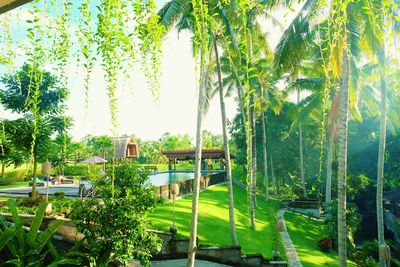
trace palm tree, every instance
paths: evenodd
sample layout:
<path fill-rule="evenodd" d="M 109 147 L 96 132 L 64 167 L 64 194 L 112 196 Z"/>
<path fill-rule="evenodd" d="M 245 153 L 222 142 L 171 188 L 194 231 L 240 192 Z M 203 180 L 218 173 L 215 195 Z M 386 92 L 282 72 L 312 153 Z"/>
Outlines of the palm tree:
<path fill-rule="evenodd" d="M 200 69 L 199 89 L 197 118 L 196 135 L 195 164 L 194 185 L 194 189 L 192 201 L 192 217 L 187 266 L 194 266 L 195 254 L 196 249 L 198 210 L 198 206 L 200 185 L 202 149 L 202 126 L 205 102 L 205 90 L 207 81 L 204 58 L 206 58 L 207 54 L 203 47 L 200 44 L 200 58 L 202 62 Z M 177 0 L 173 0 L 169 2 L 159 11 L 160 23 L 164 25 L 167 29 L 176 24 L 178 31 L 186 29 L 197 35 L 205 34 L 204 24 L 201 24 L 200 29 L 197 28 L 193 5 L 190 1 Z"/>
<path fill-rule="evenodd" d="M 346 187 L 347 165 L 347 147 L 349 111 L 349 69 L 350 61 L 347 50 L 343 48 L 342 57 L 342 64 L 341 75 L 340 92 L 339 113 L 338 134 L 339 138 L 338 145 L 338 213 L 338 243 L 339 265 L 342 266 L 347 266 L 347 241 L 346 218 Z"/>
<path fill-rule="evenodd" d="M 192 209 L 192 223 L 187 266 L 193 266 L 196 248 L 197 230 L 198 202 L 199 196 L 199 184 L 201 164 L 202 132 L 202 117 L 207 104 L 207 99 L 204 92 L 208 86 L 208 76 L 203 69 L 201 73 L 198 109 L 196 141 L 195 168 L 195 188 L 193 196 Z M 214 44 L 214 52 L 215 52 L 218 75 L 220 102 L 223 131 L 226 166 L 229 206 L 229 214 L 231 234 L 232 244 L 236 245 L 238 244 L 236 232 L 234 210 L 233 187 L 231 173 L 230 156 L 227 129 L 227 123 L 224 99 L 223 98 L 223 92 L 221 70 L 219 59 L 216 34 L 212 33 L 213 37 L 207 46 Z M 165 5 L 159 12 L 161 23 L 168 27 L 176 23 L 178 31 L 185 29 L 195 32 L 196 22 L 195 22 L 193 5 L 188 1 L 176 0 L 172 0 Z M 221 21 L 228 23 L 227 18 L 222 10 L 217 6 L 208 5 L 211 14 L 217 13 L 222 17 Z M 201 30 L 211 32 L 211 28 L 209 24 L 206 29 Z M 211 63 L 211 58 L 208 61 L 210 69 Z"/>
<path fill-rule="evenodd" d="M 306 187 L 305 183 L 304 170 L 303 148 L 303 135 L 301 123 L 300 121 L 298 125 L 299 141 L 299 147 L 300 165 L 301 182 L 303 197 L 306 198 L 307 196 Z M 297 98 L 298 104 L 300 101 L 300 91 L 298 88 L 297 93 Z"/>
<path fill-rule="evenodd" d="M 229 214 L 229 218 L 230 224 L 232 245 L 238 245 L 238 242 L 236 232 L 235 219 L 234 208 L 233 189 L 231 171 L 229 144 L 227 129 L 227 122 L 225 105 L 223 88 L 222 75 L 220 60 L 217 44 L 218 35 L 215 35 L 214 40 L 214 48 L 217 67 L 218 79 L 218 87 L 220 102 L 221 114 L 223 134 L 225 155 L 226 167 L 226 175 L 228 182 L 227 184 L 228 186 Z"/>
<path fill-rule="evenodd" d="M 301 62 L 305 60 L 310 49 L 309 48 L 312 44 L 315 35 L 310 29 L 309 23 L 310 17 L 314 14 L 315 10 L 314 8 L 317 4 L 318 1 L 314 0 L 306 0 L 302 7 L 292 22 L 284 32 L 278 44 L 275 52 L 274 65 L 277 75 L 280 76 L 284 73 L 291 73 L 292 83 L 295 83 L 298 78 L 299 72 L 301 69 Z M 301 122 L 298 122 L 299 148 L 299 161 L 301 185 L 303 197 L 306 198 L 307 196 L 304 168 L 303 137 Z M 300 103 L 300 88 L 297 88 L 297 102 Z"/>

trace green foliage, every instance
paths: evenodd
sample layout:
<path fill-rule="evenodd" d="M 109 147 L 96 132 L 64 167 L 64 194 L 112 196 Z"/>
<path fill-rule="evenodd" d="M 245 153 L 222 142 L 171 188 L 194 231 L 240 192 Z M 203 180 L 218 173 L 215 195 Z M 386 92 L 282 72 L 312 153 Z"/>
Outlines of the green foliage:
<path fill-rule="evenodd" d="M 52 205 L 51 215 L 55 215 L 62 216 L 68 218 L 72 212 L 72 208 L 74 204 L 77 200 L 69 198 L 65 198 L 61 196 L 57 196 L 51 197 L 50 195 L 49 201 Z M 24 198 L 20 199 L 16 199 L 15 202 L 16 208 L 19 214 L 35 214 L 38 209 L 40 204 L 44 202 L 43 198 Z M 10 212 L 10 208 L 7 206 L 0 207 L 0 212 Z"/>
<path fill-rule="evenodd" d="M 138 161 L 141 163 L 152 164 L 162 164 L 168 163 L 168 159 L 160 152 L 163 150 L 178 150 L 193 149 L 193 145 L 192 145 L 190 136 L 186 134 L 187 135 L 173 135 L 167 132 L 162 135 L 160 139 L 152 141 L 145 141 L 137 140 L 140 147 L 140 152 Z"/>
<path fill-rule="evenodd" d="M 347 234 L 348 244 L 347 248 L 349 252 L 349 255 L 351 255 L 353 251 L 354 247 L 354 236 L 355 232 L 359 229 L 361 219 L 358 210 L 357 206 L 353 203 L 348 203 L 346 209 L 346 222 Z M 330 232 L 329 234 L 333 241 L 334 246 L 337 246 L 337 236 L 338 238 L 337 229 L 338 229 L 337 222 L 338 222 L 337 217 L 337 200 L 332 201 L 330 207 L 329 206 L 330 213 L 326 221 L 328 225 Z"/>
<path fill-rule="evenodd" d="M 22 114 L 32 114 L 32 110 L 31 101 L 33 96 L 31 95 L 30 88 L 32 82 L 38 82 L 40 81 L 33 81 L 30 75 L 32 71 L 33 66 L 25 63 L 20 70 L 10 75 L 7 74 L 1 78 L 1 82 L 5 85 L 5 88 L 0 90 L 0 99 L 3 106 L 7 109 Z M 54 116 L 59 114 L 62 110 L 63 106 L 62 105 L 65 99 L 67 93 L 66 88 L 60 86 L 58 79 L 50 73 L 46 71 L 39 71 L 39 75 L 43 77 L 37 87 L 40 92 L 40 95 L 38 99 L 38 107 L 40 115 L 51 114 Z"/>
<path fill-rule="evenodd" d="M 223 136 L 221 135 L 217 135 L 213 134 L 210 132 L 205 130 L 204 132 L 203 130 L 203 147 L 206 148 L 222 148 L 223 146 Z"/>
<path fill-rule="evenodd" d="M 267 134 L 268 166 L 269 172 L 271 172 L 270 161 L 270 157 L 273 157 L 274 169 L 274 173 L 277 180 L 278 191 L 290 193 L 286 196 L 301 195 L 300 173 L 299 160 L 299 149 L 298 134 L 292 127 L 293 119 L 290 115 L 290 110 L 294 107 L 294 103 L 283 102 L 281 111 L 277 115 L 271 108 L 266 111 L 267 121 L 266 130 Z M 319 162 L 315 160 L 319 155 L 319 139 L 315 137 L 318 126 L 311 123 L 304 123 L 302 126 L 303 132 L 303 141 L 305 172 L 306 182 L 308 189 L 316 188 L 314 195 L 318 195 L 318 190 L 322 187 L 322 182 L 318 180 L 318 174 Z M 247 163 L 246 154 L 246 139 L 241 114 L 238 113 L 230 125 L 230 133 L 237 148 L 235 163 L 244 166 Z M 262 152 L 263 148 L 261 122 L 256 125 L 257 136 L 256 140 L 257 162 L 258 170 L 261 172 L 264 163 Z M 264 181 L 263 177 L 259 176 L 260 180 L 256 184 L 262 188 Z M 272 179 L 270 174 L 268 179 Z M 238 176 L 239 178 L 244 176 Z"/>
<path fill-rule="evenodd" d="M 0 181 L 0 186 L 6 185 L 10 185 L 15 183 L 16 181 L 17 180 L 13 177 L 3 177 L 5 178 L 1 178 Z"/>
<path fill-rule="evenodd" d="M 23 223 L 17 212 L 16 204 L 12 201 L 9 201 L 8 206 L 13 218 L 14 226 L 9 227 L 4 217 L 0 215 L 0 251 L 2 256 L 0 262 L 4 264 L 13 264 L 19 266 L 29 266 L 27 265 L 44 266 L 55 265 L 62 262 L 68 265 L 74 265 L 79 266 L 82 261 L 78 258 L 69 258 L 67 254 L 63 257 L 59 256 L 52 243 L 52 238 L 58 228 L 62 225 L 63 221 L 56 221 L 48 226 L 44 231 L 39 232 L 39 229 L 42 223 L 47 205 L 47 203 L 41 203 L 33 220 L 29 227 L 28 233 L 23 228 Z"/>
<path fill-rule="evenodd" d="M 366 176 L 362 174 L 356 175 L 350 174 L 348 177 L 348 185 L 347 183 L 348 197 L 350 199 L 354 199 L 355 196 L 359 194 L 369 186 L 370 182 L 369 178 Z"/>
<path fill-rule="evenodd" d="M 88 169 L 88 168 L 87 164 L 81 164 L 77 165 L 66 165 L 64 168 L 64 175 L 69 176 L 83 176 L 87 175 Z"/>
<path fill-rule="evenodd" d="M 25 117 L 11 121 L 3 121 L 4 127 L 9 141 L 18 153 L 23 153 L 25 157 L 31 152 L 35 160 L 44 160 L 47 156 L 46 151 L 49 145 L 51 135 L 56 132 L 62 132 L 70 126 L 70 118 L 65 118 L 60 115 L 64 108 L 64 103 L 66 96 L 66 89 L 60 86 L 56 77 L 48 72 L 40 70 L 29 64 L 24 64 L 20 71 L 13 74 L 3 76 L 1 82 L 6 86 L 0 90 L 0 102 L 5 108 L 18 113 Z M 36 83 L 38 95 L 32 95 L 32 85 Z M 34 71 L 37 76 L 32 76 Z"/>
<path fill-rule="evenodd" d="M 78 230 L 84 234 L 87 242 L 90 256 L 90 261 L 98 265 L 107 264 L 117 261 L 125 263 L 134 258 L 138 259 L 144 264 L 148 264 L 150 253 L 160 248 L 160 243 L 157 236 L 146 231 L 149 225 L 147 217 L 147 213 L 152 210 L 155 206 L 157 199 L 155 195 L 155 188 L 149 183 L 147 174 L 143 172 L 139 172 L 136 166 L 129 164 L 115 165 L 115 174 L 114 189 L 113 191 L 111 179 L 96 180 L 94 186 L 99 189 L 104 204 L 100 203 L 98 199 L 93 198 L 78 202 L 74 206 L 71 218 L 77 225 Z"/>
<path fill-rule="evenodd" d="M 92 136 L 90 135 L 85 137 L 85 142 L 87 151 L 91 157 L 92 156 L 96 155 L 97 156 L 103 157 L 108 155 L 108 156 L 112 155 L 113 151 L 113 142 L 110 137 L 105 135 L 101 136 Z"/>

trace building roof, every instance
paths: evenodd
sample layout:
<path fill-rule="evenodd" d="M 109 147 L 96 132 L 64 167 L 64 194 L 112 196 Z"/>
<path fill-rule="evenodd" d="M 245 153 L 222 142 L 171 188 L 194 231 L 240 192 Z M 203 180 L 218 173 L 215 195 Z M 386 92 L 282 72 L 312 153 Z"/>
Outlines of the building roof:
<path fill-rule="evenodd" d="M 114 145 L 115 150 L 115 154 L 113 158 L 117 159 L 130 158 L 135 158 L 138 156 L 134 156 L 128 157 L 127 154 L 128 145 L 129 145 L 133 144 L 137 146 L 135 139 L 132 137 L 120 137 L 116 138 L 111 138 L 112 141 Z"/>
<path fill-rule="evenodd" d="M 195 158 L 195 151 L 194 149 L 192 150 L 162 150 L 161 153 L 171 160 L 177 159 L 178 160 L 190 160 Z M 225 153 L 224 149 L 202 149 L 202 159 L 216 159 L 225 158 Z"/>
<path fill-rule="evenodd" d="M 0 0 L 0 14 L 2 14 L 6 12 L 16 8 L 22 5 L 32 1 L 33 0 Z"/>

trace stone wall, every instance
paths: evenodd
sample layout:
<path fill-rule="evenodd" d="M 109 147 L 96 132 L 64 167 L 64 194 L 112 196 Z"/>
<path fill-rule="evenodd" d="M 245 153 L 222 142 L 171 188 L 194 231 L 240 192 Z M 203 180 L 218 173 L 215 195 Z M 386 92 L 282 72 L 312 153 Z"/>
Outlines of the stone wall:
<path fill-rule="evenodd" d="M 293 200 L 295 201 L 291 201 L 288 205 L 289 209 L 297 212 L 303 214 L 317 218 L 321 218 L 321 206 L 319 201 L 315 200 Z"/>
<path fill-rule="evenodd" d="M 240 246 L 229 246 L 211 247 L 199 246 L 196 253 L 196 258 L 198 259 L 205 260 L 228 265 L 246 267 L 259 267 L 266 266 L 287 267 L 287 263 L 284 261 L 272 261 L 265 259 L 261 254 L 243 255 Z M 163 247 L 160 252 L 154 254 L 152 260 L 186 259 L 189 246 L 189 239 L 185 238 L 177 239 L 173 239 L 172 236 L 170 240 L 164 239 Z"/>
<path fill-rule="evenodd" d="M 261 254 L 243 255 L 240 246 L 229 246 L 211 247 L 199 246 L 196 254 L 196 258 L 234 266 L 249 267 L 275 266 L 278 267 L 287 267 L 287 263 L 283 261 L 272 261 L 265 259 Z M 163 240 L 163 244 L 160 251 L 154 253 L 152 259 L 155 260 L 178 259 L 186 259 L 189 246 L 189 238 L 174 238 L 172 233 L 155 230 L 147 230 L 158 235 Z M 64 224 L 57 230 L 55 239 L 57 246 L 66 247 L 71 246 L 74 242 L 82 239 L 83 235 L 78 232 L 74 223 L 64 218 Z M 55 218 L 45 216 L 40 229 L 43 230 L 56 219 Z M 20 217 L 28 225 L 32 222 L 34 215 L 20 215 Z M 5 216 L 7 220 L 12 221 L 12 214 L 2 213 Z"/>

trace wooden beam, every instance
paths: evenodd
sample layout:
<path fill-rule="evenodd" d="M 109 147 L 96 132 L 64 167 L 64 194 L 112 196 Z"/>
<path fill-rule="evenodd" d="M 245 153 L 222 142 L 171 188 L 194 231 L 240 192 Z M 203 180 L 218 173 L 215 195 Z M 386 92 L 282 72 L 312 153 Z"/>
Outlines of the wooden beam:
<path fill-rule="evenodd" d="M 32 1 L 33 0 L 0 0 L 0 14 L 2 14 L 18 7 Z"/>

